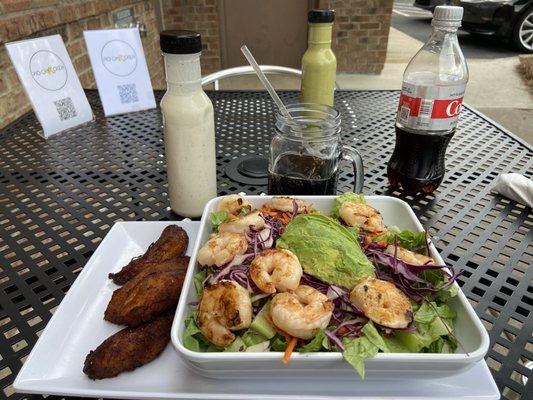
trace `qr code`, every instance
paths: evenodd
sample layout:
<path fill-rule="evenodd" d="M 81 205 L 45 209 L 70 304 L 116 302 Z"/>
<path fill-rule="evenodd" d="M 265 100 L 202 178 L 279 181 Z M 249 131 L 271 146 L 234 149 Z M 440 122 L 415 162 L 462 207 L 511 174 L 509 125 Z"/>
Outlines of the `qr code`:
<path fill-rule="evenodd" d="M 119 85 L 117 86 L 121 102 L 123 104 L 138 102 L 139 101 L 136 86 L 135 84 L 126 84 L 124 85 Z"/>
<path fill-rule="evenodd" d="M 61 121 L 68 120 L 77 117 L 77 112 L 72 101 L 71 97 L 67 97 L 62 99 L 54 101 L 54 104 L 59 115 Z"/>
<path fill-rule="evenodd" d="M 406 122 L 407 122 L 410 112 L 410 109 L 407 107 L 401 107 L 400 110 L 400 120 L 405 123 Z"/>

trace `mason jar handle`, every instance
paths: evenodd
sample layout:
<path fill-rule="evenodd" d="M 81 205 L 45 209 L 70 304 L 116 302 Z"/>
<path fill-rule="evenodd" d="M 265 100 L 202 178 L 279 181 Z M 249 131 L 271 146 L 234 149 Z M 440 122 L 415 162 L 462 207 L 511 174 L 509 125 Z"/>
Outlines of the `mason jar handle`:
<path fill-rule="evenodd" d="M 364 172 L 363 161 L 361 156 L 357 150 L 351 146 L 343 145 L 342 148 L 342 157 L 343 159 L 351 162 L 354 170 L 354 193 L 362 193 L 364 181 Z"/>

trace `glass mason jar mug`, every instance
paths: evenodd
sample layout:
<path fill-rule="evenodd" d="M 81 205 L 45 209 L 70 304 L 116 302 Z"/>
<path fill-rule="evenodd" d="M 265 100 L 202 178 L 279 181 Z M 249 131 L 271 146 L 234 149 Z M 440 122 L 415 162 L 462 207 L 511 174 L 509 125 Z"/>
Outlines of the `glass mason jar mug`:
<path fill-rule="evenodd" d="M 354 191 L 358 193 L 362 192 L 364 175 L 362 158 L 355 148 L 342 144 L 340 135 L 341 129 L 341 117 L 338 111 L 326 105 L 307 103 L 294 103 L 286 106 L 291 118 L 285 117 L 279 111 L 276 115 L 276 131 L 270 146 L 268 184 L 268 194 L 275 195 L 335 195 L 339 173 L 339 162 L 343 159 L 350 161 L 354 169 Z"/>

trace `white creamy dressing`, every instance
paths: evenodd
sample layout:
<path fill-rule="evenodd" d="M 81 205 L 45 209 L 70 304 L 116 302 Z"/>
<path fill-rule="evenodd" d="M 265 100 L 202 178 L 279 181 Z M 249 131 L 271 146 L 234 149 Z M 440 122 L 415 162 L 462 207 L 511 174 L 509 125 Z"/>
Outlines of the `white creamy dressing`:
<path fill-rule="evenodd" d="M 165 54 L 165 65 L 167 77 L 167 91 L 161 101 L 161 109 L 163 114 L 165 149 L 167 167 L 169 199 L 172 210 L 177 214 L 188 217 L 197 217 L 202 215 L 205 204 L 217 194 L 216 181 L 216 165 L 215 142 L 214 115 L 212 103 L 201 87 L 200 53 L 195 54 Z"/>

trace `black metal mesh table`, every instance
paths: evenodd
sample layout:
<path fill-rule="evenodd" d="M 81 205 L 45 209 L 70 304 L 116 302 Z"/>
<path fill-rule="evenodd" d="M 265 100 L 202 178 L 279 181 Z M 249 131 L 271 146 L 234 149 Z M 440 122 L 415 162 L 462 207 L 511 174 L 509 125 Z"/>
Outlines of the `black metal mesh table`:
<path fill-rule="evenodd" d="M 116 220 L 170 220 L 178 218 L 168 209 L 160 112 L 155 110 L 104 118 L 96 92 L 89 91 L 88 96 L 97 116 L 95 122 L 44 141 L 35 134 L 40 128 L 32 112 L 0 132 L 0 397 L 12 399 L 32 397 L 13 393 L 12 382 L 53 312 L 94 250 Z M 530 209 L 490 192 L 494 179 L 501 173 L 514 171 L 532 176 L 532 148 L 467 107 L 462 114 L 459 128 L 449 147 L 446 178 L 440 188 L 431 195 L 404 196 L 398 191 L 388 191 L 385 166 L 394 145 L 394 122 L 398 91 L 338 91 L 335 104 L 342 114 L 344 140 L 357 146 L 363 154 L 366 168 L 365 194 L 392 194 L 409 202 L 424 225 L 429 227 L 438 248 L 446 262 L 466 271 L 459 283 L 490 333 L 491 345 L 486 359 L 505 399 L 533 398 L 532 366 L 533 362 L 533 288 L 532 284 L 533 236 L 533 217 Z M 265 187 L 238 184 L 224 175 L 224 167 L 234 158 L 254 154 L 266 154 L 273 129 L 274 106 L 264 92 L 214 92 L 210 94 L 216 110 L 218 186 L 220 195 L 242 191 L 252 194 L 267 191 Z M 351 190 L 352 175 L 347 164 L 340 174 L 339 191 Z M 287 101 L 297 99 L 297 92 L 286 92 L 281 95 Z"/>

